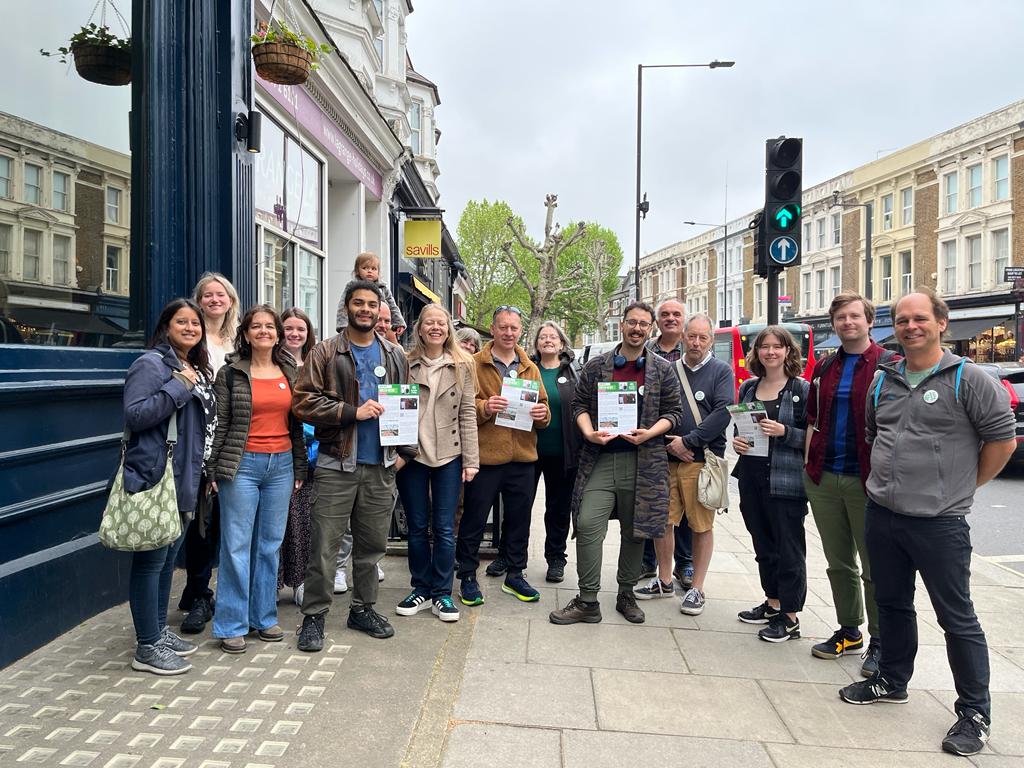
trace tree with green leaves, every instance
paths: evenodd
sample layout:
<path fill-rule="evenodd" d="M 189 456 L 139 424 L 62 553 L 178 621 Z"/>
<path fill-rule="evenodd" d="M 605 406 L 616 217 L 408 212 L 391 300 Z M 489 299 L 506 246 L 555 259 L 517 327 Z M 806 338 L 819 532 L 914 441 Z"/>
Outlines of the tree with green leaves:
<path fill-rule="evenodd" d="M 621 266 L 623 254 L 617 235 L 610 229 L 593 222 L 584 223 L 585 231 L 583 237 L 564 251 L 560 258 L 559 271 L 578 274 L 582 285 L 581 289 L 561 296 L 553 303 L 551 315 L 561 320 L 568 335 L 574 340 L 581 332 L 597 331 L 601 341 L 605 340 L 605 325 L 610 309 L 610 295 L 618 288 L 618 272 Z"/>

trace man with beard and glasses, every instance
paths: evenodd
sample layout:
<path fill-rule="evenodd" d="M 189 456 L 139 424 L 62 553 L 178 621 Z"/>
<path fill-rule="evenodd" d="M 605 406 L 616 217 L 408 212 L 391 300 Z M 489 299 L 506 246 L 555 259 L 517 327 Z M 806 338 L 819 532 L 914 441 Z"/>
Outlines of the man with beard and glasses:
<path fill-rule="evenodd" d="M 374 333 L 381 302 L 380 290 L 372 282 L 355 280 L 347 285 L 344 301 L 349 323 L 339 334 L 316 345 L 301 370 L 293 401 L 293 413 L 304 422 L 313 424 L 320 447 L 316 473 L 317 495 L 312 514 L 310 557 L 306 571 L 301 609 L 304 617 L 297 646 L 301 651 L 322 651 L 326 615 L 332 603 L 337 554 L 345 531 L 351 527 L 353 542 L 353 595 L 347 626 L 381 640 L 395 634 L 391 624 L 373 608 L 378 592 L 377 564 L 385 554 L 398 468 L 416 455 L 416 446 L 382 447 L 380 441 L 378 420 L 384 409 L 377 400 L 379 384 L 408 383 L 409 367 L 401 348 Z"/>

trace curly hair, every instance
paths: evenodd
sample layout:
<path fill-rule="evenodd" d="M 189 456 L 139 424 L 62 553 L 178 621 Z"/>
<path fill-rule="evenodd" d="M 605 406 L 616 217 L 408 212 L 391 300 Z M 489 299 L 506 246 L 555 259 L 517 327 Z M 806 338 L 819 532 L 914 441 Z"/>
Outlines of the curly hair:
<path fill-rule="evenodd" d="M 751 346 L 751 351 L 747 358 L 747 369 L 757 377 L 763 377 L 766 371 L 759 358 L 758 351 L 765 342 L 768 336 L 773 336 L 786 347 L 786 354 L 784 362 L 784 373 L 789 378 L 796 378 L 800 376 L 804 369 L 800 347 L 790 332 L 780 325 L 769 325 L 758 333 Z"/>

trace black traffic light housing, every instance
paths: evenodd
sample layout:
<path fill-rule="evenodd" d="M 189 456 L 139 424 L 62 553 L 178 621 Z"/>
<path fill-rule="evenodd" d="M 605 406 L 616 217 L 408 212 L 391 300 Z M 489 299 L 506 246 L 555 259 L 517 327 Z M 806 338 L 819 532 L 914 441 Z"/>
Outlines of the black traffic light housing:
<path fill-rule="evenodd" d="M 802 257 L 802 161 L 803 139 L 781 136 L 766 141 L 765 204 L 761 228 L 765 263 L 777 268 L 786 268 L 800 265 Z"/>
<path fill-rule="evenodd" d="M 768 263 L 767 248 L 765 242 L 765 230 L 763 217 L 764 211 L 758 211 L 748 225 L 753 234 L 753 261 L 755 274 L 763 278 L 768 278 Z"/>

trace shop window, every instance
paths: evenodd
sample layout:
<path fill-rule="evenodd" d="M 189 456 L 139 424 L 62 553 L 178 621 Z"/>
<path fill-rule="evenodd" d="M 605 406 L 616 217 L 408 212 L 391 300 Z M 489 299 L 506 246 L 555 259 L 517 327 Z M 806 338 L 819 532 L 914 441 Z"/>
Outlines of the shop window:
<path fill-rule="evenodd" d="M 27 163 L 24 166 L 24 201 L 31 204 L 37 205 L 41 205 L 42 197 L 42 175 L 43 171 L 42 167 Z"/>
<path fill-rule="evenodd" d="M 261 300 L 272 306 L 279 312 L 293 306 L 292 292 L 293 280 L 293 255 L 294 245 L 283 237 L 265 232 L 263 240 L 263 251 L 261 265 L 263 293 Z"/>
<path fill-rule="evenodd" d="M 297 277 L 297 296 L 296 305 L 308 315 L 318 332 L 318 337 L 322 336 L 326 330 L 323 325 L 321 315 L 322 297 L 322 257 L 305 249 L 300 249 Z"/>
<path fill-rule="evenodd" d="M 69 211 L 68 195 L 70 182 L 70 176 L 65 173 L 54 171 L 52 177 L 52 207 L 57 210 L 62 211 Z"/>
<path fill-rule="evenodd" d="M 994 159 L 992 163 L 993 177 L 993 199 L 996 201 L 1001 201 L 1009 198 L 1009 179 L 1008 181 L 1009 157 L 1005 155 Z"/>
<path fill-rule="evenodd" d="M 53 240 L 53 281 L 55 285 L 65 286 L 70 284 L 70 256 L 71 250 L 70 245 L 71 241 L 69 237 L 64 236 L 54 235 Z"/>
<path fill-rule="evenodd" d="M 996 284 L 1004 282 L 1005 269 L 1009 266 L 1009 233 L 1008 229 L 1003 229 L 992 232 L 991 239 L 992 249 L 994 264 L 994 281 Z"/>

